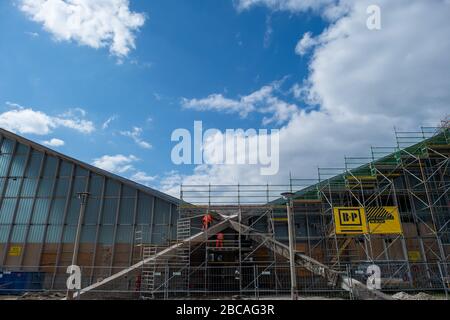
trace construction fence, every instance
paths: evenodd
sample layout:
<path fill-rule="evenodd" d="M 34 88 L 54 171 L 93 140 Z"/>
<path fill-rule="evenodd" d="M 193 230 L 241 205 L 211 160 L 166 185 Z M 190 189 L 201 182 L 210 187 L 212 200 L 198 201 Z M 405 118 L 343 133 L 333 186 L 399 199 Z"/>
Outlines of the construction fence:
<path fill-rule="evenodd" d="M 289 265 L 263 265 L 207 267 L 198 266 L 189 268 L 175 264 L 168 263 L 158 265 L 152 273 L 152 288 L 146 288 L 142 270 L 136 270 L 104 286 L 95 289 L 79 298 L 84 299 L 200 299 L 237 298 L 257 300 L 262 299 L 289 299 L 291 286 Z M 434 299 L 449 299 L 450 285 L 450 263 L 377 263 L 380 270 L 379 284 L 382 291 L 390 295 L 402 292 L 412 295 L 422 292 L 427 294 Z M 40 268 L 29 268 L 14 272 L 14 268 L 0 272 L 0 295 L 55 299 L 62 298 L 67 294 L 67 267 L 58 268 L 57 276 L 53 279 L 52 274 L 38 271 Z M 297 267 L 297 288 L 300 299 L 354 299 L 352 292 L 331 285 L 322 277 L 315 275 L 301 267 Z M 361 282 L 365 284 L 371 281 L 371 274 L 368 270 L 372 263 L 365 264 L 341 264 L 338 269 L 341 275 Z M 96 274 L 95 283 L 109 276 L 111 270 L 107 268 L 88 268 L 81 268 L 81 288 L 92 285 L 91 275 Z M 52 280 L 54 289 L 50 289 Z M 120 272 L 117 268 L 113 273 Z"/>

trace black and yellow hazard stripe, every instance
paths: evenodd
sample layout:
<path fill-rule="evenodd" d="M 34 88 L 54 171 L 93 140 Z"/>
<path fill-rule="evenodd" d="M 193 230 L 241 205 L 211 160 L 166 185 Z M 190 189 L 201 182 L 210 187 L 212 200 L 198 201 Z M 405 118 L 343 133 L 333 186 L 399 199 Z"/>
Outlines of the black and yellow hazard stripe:
<path fill-rule="evenodd" d="M 387 220 L 394 220 L 394 216 L 387 210 L 383 207 L 368 207 L 366 208 L 366 212 L 367 220 L 371 223 L 383 223 Z"/>

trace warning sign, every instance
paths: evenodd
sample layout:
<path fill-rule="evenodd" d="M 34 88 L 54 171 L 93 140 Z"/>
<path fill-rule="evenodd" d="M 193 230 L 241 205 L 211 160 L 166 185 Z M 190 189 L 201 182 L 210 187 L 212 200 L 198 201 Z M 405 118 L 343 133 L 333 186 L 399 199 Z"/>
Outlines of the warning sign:
<path fill-rule="evenodd" d="M 397 207 L 366 207 L 366 215 L 369 226 L 369 230 L 371 234 L 402 234 L 401 222 L 399 212 Z"/>
<path fill-rule="evenodd" d="M 340 208 L 336 207 L 338 208 L 334 208 L 334 217 L 336 229 L 336 234 L 363 234 L 368 232 L 364 209 L 359 207 L 351 208 Z"/>
<path fill-rule="evenodd" d="M 8 255 L 10 256 L 17 257 L 21 255 L 22 247 L 20 246 L 11 246 L 9 249 Z"/>

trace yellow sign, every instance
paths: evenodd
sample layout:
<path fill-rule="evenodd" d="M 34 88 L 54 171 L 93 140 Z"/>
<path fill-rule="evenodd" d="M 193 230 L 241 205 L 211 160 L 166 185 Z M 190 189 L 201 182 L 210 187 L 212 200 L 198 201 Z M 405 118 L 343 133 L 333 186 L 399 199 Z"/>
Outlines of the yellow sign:
<path fill-rule="evenodd" d="M 368 232 L 364 209 L 357 207 L 353 208 L 335 207 L 334 210 L 334 218 L 336 229 L 336 234 L 364 234 Z"/>
<path fill-rule="evenodd" d="M 399 212 L 397 207 L 367 207 L 365 210 L 367 220 L 369 224 L 369 232 L 372 234 L 402 234 L 401 222 Z"/>
<path fill-rule="evenodd" d="M 359 207 L 336 207 L 334 210 L 334 217 L 336 233 L 337 234 L 402 234 L 401 222 L 399 212 L 397 207 L 369 207 L 365 208 Z"/>
<path fill-rule="evenodd" d="M 409 251 L 408 254 L 409 261 L 413 262 L 417 262 L 421 261 L 421 255 L 419 251 Z"/>
<path fill-rule="evenodd" d="M 21 255 L 22 247 L 20 246 L 12 246 L 9 248 L 9 252 L 8 255 L 11 256 L 17 257 Z"/>

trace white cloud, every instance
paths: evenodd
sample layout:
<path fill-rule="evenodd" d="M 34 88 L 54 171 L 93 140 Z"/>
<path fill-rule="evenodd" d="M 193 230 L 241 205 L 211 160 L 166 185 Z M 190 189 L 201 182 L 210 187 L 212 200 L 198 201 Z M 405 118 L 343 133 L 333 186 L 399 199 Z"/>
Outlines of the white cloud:
<path fill-rule="evenodd" d="M 153 146 L 149 143 L 143 140 L 141 137 L 143 130 L 142 128 L 137 127 L 133 127 L 132 131 L 124 131 L 120 132 L 121 135 L 132 138 L 135 143 L 142 148 L 147 149 L 151 149 L 152 147 Z"/>
<path fill-rule="evenodd" d="M 48 140 L 41 142 L 45 145 L 51 147 L 60 147 L 65 145 L 65 142 L 63 140 L 55 138 L 50 139 L 52 140 Z"/>
<path fill-rule="evenodd" d="M 276 123 L 280 124 L 288 120 L 294 114 L 298 111 L 298 107 L 294 104 L 289 103 L 276 96 L 280 82 L 274 82 L 274 83 L 263 87 L 249 95 L 243 96 L 238 99 L 232 99 L 226 98 L 221 94 L 213 94 L 201 99 L 182 99 L 182 106 L 187 109 L 191 109 L 199 111 L 213 111 L 227 113 L 237 113 L 243 118 L 247 117 L 250 113 L 255 112 L 266 115 L 263 120 L 264 125 L 272 123 Z"/>
<path fill-rule="evenodd" d="M 157 176 L 149 176 L 146 172 L 139 170 L 134 165 L 141 160 L 133 155 L 125 155 L 119 154 L 117 155 L 105 155 L 99 158 L 93 160 L 92 164 L 97 167 L 112 173 L 121 175 L 125 176 L 129 179 L 136 182 L 147 186 L 151 186 L 151 184 L 157 180 Z"/>
<path fill-rule="evenodd" d="M 237 0 L 236 2 L 238 10 L 246 10 L 256 6 L 266 6 L 273 10 L 285 10 L 295 12 L 301 12 L 311 10 L 316 10 L 322 8 L 323 6 L 332 4 L 336 2 L 336 0 Z"/>
<path fill-rule="evenodd" d="M 133 174 L 130 178 L 132 180 L 136 182 L 140 183 L 144 185 L 150 186 L 150 184 L 154 182 L 157 178 L 157 176 L 150 176 L 144 172 L 142 171 L 137 171 L 137 172 Z"/>
<path fill-rule="evenodd" d="M 81 108 L 77 107 L 78 108 L 71 108 L 66 111 L 60 115 L 62 116 L 60 117 L 67 117 L 71 118 L 76 117 L 85 117 L 87 114 L 86 110 L 85 110 Z"/>
<path fill-rule="evenodd" d="M 27 32 L 24 33 L 29 36 L 34 38 L 38 38 L 39 37 L 39 33 L 27 31 Z"/>
<path fill-rule="evenodd" d="M 112 173 L 121 174 L 134 170 L 133 162 L 134 163 L 140 160 L 133 155 L 126 156 L 121 154 L 116 155 L 105 155 L 101 157 L 93 160 L 93 165 L 97 167 Z"/>
<path fill-rule="evenodd" d="M 303 83 L 294 86 L 291 92 L 305 103 L 316 104 L 316 109 L 294 113 L 287 124 L 280 129 L 280 174 L 271 178 L 260 176 L 258 166 L 197 166 L 192 174 L 184 175 L 175 172 L 168 174 L 161 184 L 164 189 L 173 194 L 180 193 L 175 184 L 235 184 L 288 183 L 289 170 L 298 178 L 317 178 L 317 167 L 343 167 L 345 156 L 370 156 L 370 145 L 394 146 L 393 126 L 406 130 L 417 130 L 420 125 L 436 125 L 448 113 L 450 102 L 450 75 L 448 67 L 450 63 L 450 20 L 450 1 L 437 1 L 379 0 L 378 3 L 382 9 L 382 29 L 378 31 L 369 31 L 366 26 L 366 8 L 372 2 L 364 0 L 357 1 L 343 0 L 340 7 L 334 8 L 335 12 L 342 12 L 351 6 L 347 15 L 341 15 L 321 34 L 314 38 L 316 42 L 309 65 L 309 74 Z"/>
<path fill-rule="evenodd" d="M 304 34 L 302 38 L 298 43 L 295 49 L 295 52 L 299 55 L 303 56 L 304 55 L 312 48 L 318 44 L 317 40 L 313 38 L 311 33 L 309 32 L 308 32 Z"/>
<path fill-rule="evenodd" d="M 57 41 L 74 41 L 82 45 L 98 48 L 108 47 L 111 54 L 119 57 L 123 57 L 127 56 L 131 49 L 135 49 L 135 32 L 145 24 L 145 16 L 140 13 L 130 12 L 129 0 L 19 0 L 20 8 L 30 19 L 43 25 L 44 29 L 52 34 Z"/>
<path fill-rule="evenodd" d="M 450 3 L 442 0 L 430 2 L 399 0 L 400 1 L 379 1 L 379 5 L 382 9 L 382 31 L 370 31 L 366 26 L 366 8 L 372 3 L 366 0 L 354 2 L 347 0 L 343 2 L 354 3 L 350 14 L 339 19 L 315 39 L 320 44 L 316 47 L 310 66 L 311 71 L 308 79 L 310 96 L 319 97 L 323 111 L 339 114 L 357 115 L 366 118 L 376 115 L 388 115 L 397 118 L 419 121 L 440 118 L 448 109 L 450 98 L 450 75 L 447 70 L 450 63 L 450 37 L 450 23 L 448 19 L 450 12 Z"/>
<path fill-rule="evenodd" d="M 110 117 L 102 124 L 102 129 L 105 130 L 108 128 L 110 124 L 118 118 L 118 116 L 116 115 L 114 115 Z"/>
<path fill-rule="evenodd" d="M 4 129 L 22 134 L 27 134 L 46 135 L 52 132 L 53 129 L 62 127 L 69 128 L 82 133 L 87 134 L 91 133 L 96 129 L 92 121 L 80 118 L 68 113 L 58 116 L 52 116 L 40 111 L 36 111 L 31 108 L 27 108 L 13 103 L 7 103 L 9 107 L 14 108 L 13 110 L 10 110 L 0 114 L 0 127 L 4 128 Z"/>
<path fill-rule="evenodd" d="M 264 48 L 268 48 L 270 46 L 272 39 L 273 32 L 272 21 L 270 14 L 266 19 L 266 30 L 264 36 Z"/>

